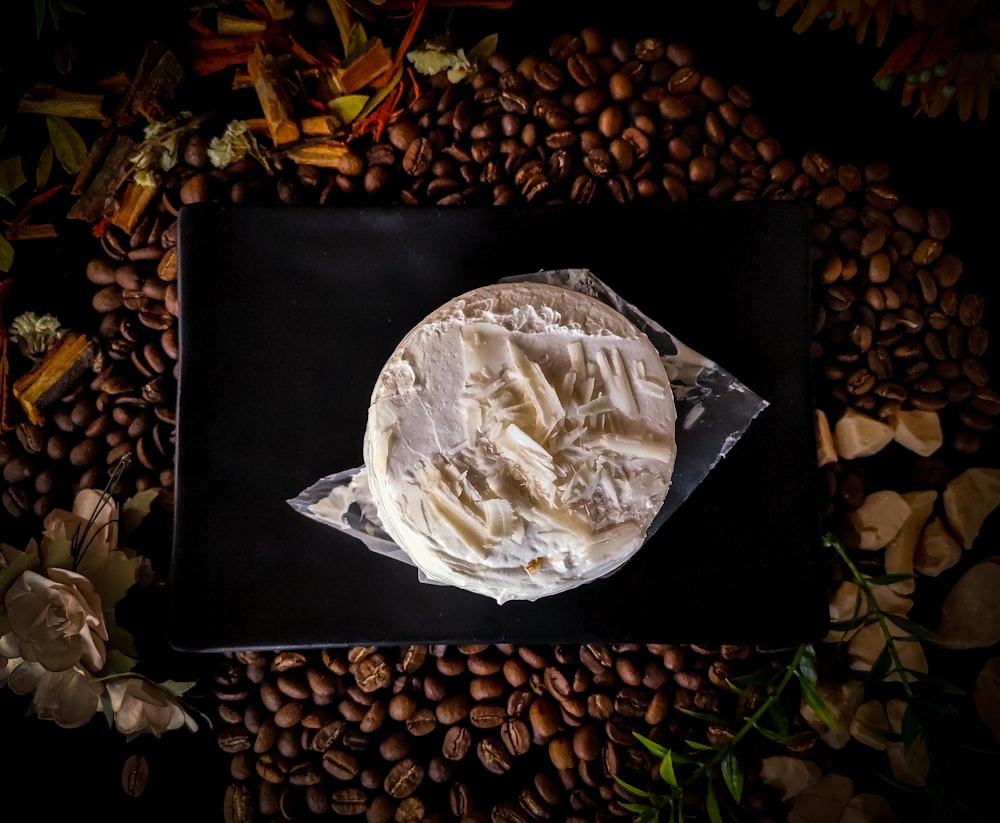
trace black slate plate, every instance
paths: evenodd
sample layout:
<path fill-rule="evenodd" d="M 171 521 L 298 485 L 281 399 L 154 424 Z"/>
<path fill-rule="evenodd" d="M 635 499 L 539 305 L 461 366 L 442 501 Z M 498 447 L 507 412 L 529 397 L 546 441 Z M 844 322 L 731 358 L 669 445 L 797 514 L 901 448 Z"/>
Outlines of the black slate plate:
<path fill-rule="evenodd" d="M 294 648 L 363 644 L 503 642 L 530 643 L 638 642 L 791 644 L 823 634 L 826 620 L 825 572 L 814 483 L 815 454 L 810 373 L 807 211 L 794 203 L 732 203 L 631 208 L 252 208 L 201 204 L 181 210 L 179 238 L 181 337 L 174 548 L 169 583 L 169 641 L 180 651 Z M 369 396 L 378 372 L 402 336 L 431 310 L 461 292 L 511 274 L 568 267 L 586 268 L 702 354 L 720 363 L 770 404 L 725 459 L 633 559 L 613 576 L 537 602 L 504 604 L 448 587 L 420 584 L 413 567 L 371 553 L 356 539 L 299 515 L 285 502 L 322 476 L 359 465 Z"/>

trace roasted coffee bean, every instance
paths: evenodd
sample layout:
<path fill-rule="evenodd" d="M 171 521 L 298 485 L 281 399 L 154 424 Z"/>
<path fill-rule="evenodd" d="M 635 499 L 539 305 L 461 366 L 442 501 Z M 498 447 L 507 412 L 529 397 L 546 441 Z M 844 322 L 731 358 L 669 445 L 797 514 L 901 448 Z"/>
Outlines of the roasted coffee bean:
<path fill-rule="evenodd" d="M 343 816 L 351 816 L 364 814 L 368 805 L 368 796 L 361 788 L 347 787 L 332 791 L 330 807 L 335 814 Z"/>
<path fill-rule="evenodd" d="M 471 723 L 475 728 L 483 729 L 494 728 L 501 726 L 507 718 L 505 709 L 501 706 L 487 703 L 478 703 L 471 708 L 468 716 Z"/>
<path fill-rule="evenodd" d="M 531 704 L 529 708 L 529 720 L 533 735 L 538 741 L 546 741 L 558 731 L 560 720 L 560 716 L 557 706 L 549 696 L 543 694 L 537 697 Z"/>
<path fill-rule="evenodd" d="M 530 823 L 530 818 L 519 808 L 512 803 L 506 801 L 502 801 L 491 809 L 490 818 L 490 823 Z"/>
<path fill-rule="evenodd" d="M 218 740 L 219 745 L 222 750 L 228 753 L 235 753 L 245 751 L 251 748 L 251 736 L 245 726 L 240 725 L 232 725 L 221 731 Z"/>
<path fill-rule="evenodd" d="M 512 763 L 511 755 L 501 740 L 495 737 L 488 736 L 481 739 L 477 745 L 477 754 L 482 765 L 489 771 L 495 774 L 503 774 L 510 770 Z"/>
<path fill-rule="evenodd" d="M 425 775 L 425 768 L 412 758 L 405 758 L 394 765 L 385 777 L 384 784 L 384 790 L 391 797 L 398 799 L 411 795 L 419 786 Z"/>
<path fill-rule="evenodd" d="M 445 734 L 442 746 L 442 753 L 444 757 L 450 760 L 457 761 L 463 759 L 466 755 L 471 747 L 472 739 L 470 732 L 465 726 L 459 725 L 454 725 Z"/>
<path fill-rule="evenodd" d="M 382 740 L 379 746 L 379 752 L 381 757 L 385 760 L 391 762 L 395 762 L 402 759 L 408 755 L 411 749 L 411 736 L 403 732 L 396 732 L 388 736 Z"/>
<path fill-rule="evenodd" d="M 468 784 L 461 782 L 456 782 L 449 788 L 449 808 L 453 816 L 457 818 L 465 819 L 473 810 L 473 801 L 472 792 Z"/>
<path fill-rule="evenodd" d="M 452 725 L 461 721 L 468 717 L 473 706 L 472 698 L 466 693 L 462 693 L 445 698 L 440 701 L 435 708 L 435 716 L 438 722 L 444 725 Z"/>
<path fill-rule="evenodd" d="M 526 724 L 518 718 L 511 718 L 504 721 L 500 727 L 500 739 L 511 754 L 515 756 L 525 755 L 531 748 L 531 734 Z"/>
<path fill-rule="evenodd" d="M 434 711 L 425 707 L 416 710 L 405 722 L 406 729 L 412 735 L 418 737 L 424 736 L 432 732 L 435 728 L 437 723 Z"/>
<path fill-rule="evenodd" d="M 358 774 L 359 768 L 358 758 L 346 750 L 328 748 L 324 751 L 322 762 L 322 768 L 336 779 L 346 781 L 351 780 Z"/>
<path fill-rule="evenodd" d="M 251 792 L 249 788 L 245 783 L 236 782 L 230 784 L 225 791 L 223 814 L 225 823 L 252 823 L 255 816 L 255 810 Z"/>

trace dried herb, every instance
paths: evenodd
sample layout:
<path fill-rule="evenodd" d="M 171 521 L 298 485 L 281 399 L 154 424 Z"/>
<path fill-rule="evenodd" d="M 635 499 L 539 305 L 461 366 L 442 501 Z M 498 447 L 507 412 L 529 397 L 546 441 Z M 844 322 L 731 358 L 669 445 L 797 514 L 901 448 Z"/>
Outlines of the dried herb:
<path fill-rule="evenodd" d="M 900 84 L 902 106 L 916 105 L 918 112 L 934 118 L 954 104 L 961 121 L 969 120 L 974 110 L 980 120 L 987 119 L 990 96 L 1000 72 L 1000 5 L 994 0 L 967 2 L 962 0 L 823 0 L 779 0 L 775 12 L 780 17 L 797 7 L 801 10 L 792 30 L 801 34 L 818 21 L 826 20 L 833 31 L 845 26 L 854 27 L 858 44 L 864 42 L 873 29 L 876 48 L 885 47 L 889 30 L 898 31 L 902 25 L 910 30 L 895 46 L 872 80 L 886 92 Z M 759 5 L 770 9 L 771 0 L 765 0 Z"/>

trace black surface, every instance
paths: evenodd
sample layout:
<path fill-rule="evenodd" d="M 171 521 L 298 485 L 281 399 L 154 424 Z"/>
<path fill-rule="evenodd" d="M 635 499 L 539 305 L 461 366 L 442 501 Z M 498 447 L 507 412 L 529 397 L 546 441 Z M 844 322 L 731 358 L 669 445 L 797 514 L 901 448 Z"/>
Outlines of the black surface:
<path fill-rule="evenodd" d="M 613 637 L 624 641 L 792 643 L 821 634 L 826 615 L 825 566 L 821 558 L 819 515 L 812 488 L 814 456 L 810 385 L 806 209 L 790 202 L 598 210 L 557 207 L 528 209 L 248 208 L 201 205 L 182 209 L 180 237 L 181 362 L 174 555 L 170 575 L 169 638 L 180 650 L 270 648 L 425 642 L 591 642 Z M 694 348 L 724 366 L 770 403 L 729 455 L 631 561 L 611 577 L 532 603 L 504 603 L 449 587 L 420 584 L 413 567 L 373 554 L 354 538 L 300 516 L 284 502 L 323 475 L 359 465 L 370 391 L 383 364 L 404 334 L 435 307 L 467 289 L 525 272 L 564 267 L 587 268 Z"/>

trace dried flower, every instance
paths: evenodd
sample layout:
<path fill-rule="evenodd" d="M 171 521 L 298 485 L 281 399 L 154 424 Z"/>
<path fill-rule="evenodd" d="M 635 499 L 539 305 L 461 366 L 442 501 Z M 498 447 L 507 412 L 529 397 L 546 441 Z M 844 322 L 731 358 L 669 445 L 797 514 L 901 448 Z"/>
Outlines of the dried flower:
<path fill-rule="evenodd" d="M 172 692 L 163 684 L 157 684 L 137 675 L 110 680 L 106 685 L 113 714 L 115 728 L 124 735 L 131 736 L 148 732 L 159 738 L 163 732 L 185 727 L 192 731 L 197 728 L 196 722 L 181 706 Z M 186 691 L 192 684 L 181 684 L 180 692 Z"/>
<path fill-rule="evenodd" d="M 110 724 L 129 737 L 148 731 L 157 736 L 168 730 L 184 727 L 194 730 L 198 726 L 177 700 L 192 684 L 155 683 L 132 671 L 136 664 L 130 634 L 115 624 L 114 606 L 136 582 L 143 557 L 118 546 L 119 534 L 128 535 L 148 512 L 157 489 L 138 493 L 119 506 L 108 491 L 125 467 L 120 462 L 106 491 L 84 489 L 75 497 L 73 511 L 55 510 L 46 518 L 40 544 L 32 540 L 24 551 L 0 543 L 0 687 L 6 685 L 17 694 L 32 695 L 31 710 L 38 716 L 69 728 L 86 724 L 102 706 Z"/>
<path fill-rule="evenodd" d="M 13 634 L 17 641 L 18 655 L 26 661 L 39 663 L 51 672 L 61 672 L 81 664 L 91 671 L 99 671 L 105 663 L 108 633 L 102 613 L 101 600 L 90 581 L 82 575 L 66 569 L 54 567 L 45 570 L 44 575 L 31 570 L 26 571 L 11 584 L 4 596 L 4 604 Z"/>
<path fill-rule="evenodd" d="M 213 166 L 223 168 L 241 159 L 249 154 L 267 167 L 267 162 L 260 149 L 255 137 L 246 122 L 241 120 L 232 120 L 227 126 L 222 136 L 212 138 L 208 150 L 208 156 Z"/>
<path fill-rule="evenodd" d="M 50 720 L 65 728 L 75 728 L 87 724 L 98 711 L 103 687 L 87 670 L 80 666 L 57 672 L 49 671 L 42 664 L 24 661 L 14 668 L 8 680 L 9 687 L 17 694 L 32 694 L 31 708 L 39 718 Z"/>
<path fill-rule="evenodd" d="M 62 335 L 60 322 L 56 317 L 50 314 L 38 315 L 33 312 L 24 312 L 16 317 L 12 321 L 9 334 L 11 339 L 15 339 L 24 355 L 32 359 L 37 359 L 41 357 L 52 348 Z"/>

